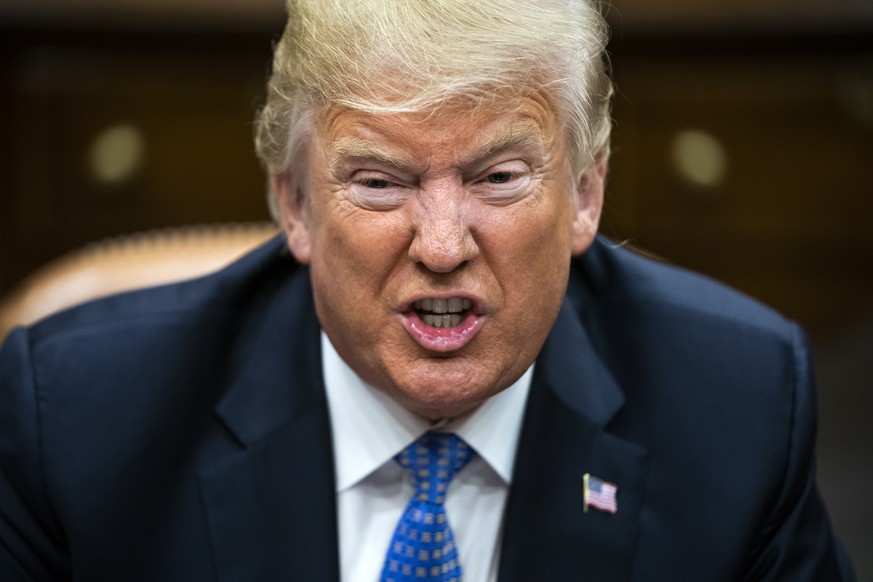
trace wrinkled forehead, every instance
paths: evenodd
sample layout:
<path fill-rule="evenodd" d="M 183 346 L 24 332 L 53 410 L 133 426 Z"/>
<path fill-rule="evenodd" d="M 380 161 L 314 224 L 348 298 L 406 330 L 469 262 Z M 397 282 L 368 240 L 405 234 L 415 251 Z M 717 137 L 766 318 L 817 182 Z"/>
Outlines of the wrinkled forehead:
<path fill-rule="evenodd" d="M 490 152 L 512 146 L 537 147 L 549 150 L 563 134 L 560 123 L 549 99 L 537 94 L 509 100 L 496 100 L 487 104 L 460 101 L 443 103 L 436 107 L 422 111 L 363 111 L 340 106 L 328 107 L 320 113 L 316 127 L 316 140 L 327 150 L 328 158 L 343 157 L 367 157 L 401 165 L 408 161 L 395 159 L 398 153 L 386 151 L 385 144 L 397 144 L 408 150 L 436 149 L 443 147 L 466 153 L 471 157 L 486 155 Z"/>

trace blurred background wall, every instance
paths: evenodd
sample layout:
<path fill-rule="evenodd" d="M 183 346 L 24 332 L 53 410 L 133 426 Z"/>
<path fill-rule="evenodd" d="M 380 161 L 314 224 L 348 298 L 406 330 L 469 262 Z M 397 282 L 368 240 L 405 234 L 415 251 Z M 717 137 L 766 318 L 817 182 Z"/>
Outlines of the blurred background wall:
<path fill-rule="evenodd" d="M 615 0 L 606 12 L 613 27 L 611 50 L 616 83 L 614 151 L 603 232 L 726 282 L 770 304 L 806 326 L 816 351 L 820 386 L 820 483 L 836 526 L 852 554 L 862 580 L 873 580 L 873 379 L 873 3 L 868 0 Z M 282 0 L 5 0 L 0 5 L 0 295 L 44 262 L 91 241 L 146 229 L 201 223 L 267 220 L 263 175 L 252 153 L 252 123 L 268 72 L 270 49 L 283 24 Z"/>

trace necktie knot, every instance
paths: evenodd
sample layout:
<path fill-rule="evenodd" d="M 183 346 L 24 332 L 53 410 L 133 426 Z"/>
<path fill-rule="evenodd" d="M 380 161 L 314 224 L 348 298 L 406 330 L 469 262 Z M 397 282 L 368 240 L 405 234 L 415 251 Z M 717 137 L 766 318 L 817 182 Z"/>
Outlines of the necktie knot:
<path fill-rule="evenodd" d="M 445 494 L 452 479 L 472 459 L 473 451 L 467 444 L 454 434 L 429 432 L 405 449 L 395 457 L 399 464 L 410 470 L 415 488 L 413 500 L 442 505 L 445 500 Z"/>

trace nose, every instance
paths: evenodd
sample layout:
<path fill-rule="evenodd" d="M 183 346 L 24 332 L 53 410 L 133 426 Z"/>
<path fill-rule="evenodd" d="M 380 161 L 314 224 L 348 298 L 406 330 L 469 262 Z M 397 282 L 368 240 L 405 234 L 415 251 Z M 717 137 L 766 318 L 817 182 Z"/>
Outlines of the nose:
<path fill-rule="evenodd" d="M 439 273 L 449 273 L 475 258 L 479 253 L 479 249 L 471 229 L 473 218 L 472 211 L 465 192 L 459 184 L 458 187 L 435 189 L 429 192 L 421 190 L 415 210 L 414 236 L 409 251 L 410 257 L 431 271 Z"/>

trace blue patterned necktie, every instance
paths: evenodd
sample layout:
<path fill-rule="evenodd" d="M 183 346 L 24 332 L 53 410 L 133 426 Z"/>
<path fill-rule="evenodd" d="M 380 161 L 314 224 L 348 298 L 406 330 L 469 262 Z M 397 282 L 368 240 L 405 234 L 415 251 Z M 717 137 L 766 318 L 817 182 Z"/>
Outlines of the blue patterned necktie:
<path fill-rule="evenodd" d="M 395 457 L 398 463 L 409 470 L 413 477 L 415 491 L 398 524 L 389 546 L 380 582 L 415 582 L 427 581 L 460 582 L 463 577 L 453 533 L 448 523 L 444 506 L 446 491 L 452 479 L 471 459 L 476 453 L 455 434 L 429 432 Z"/>

